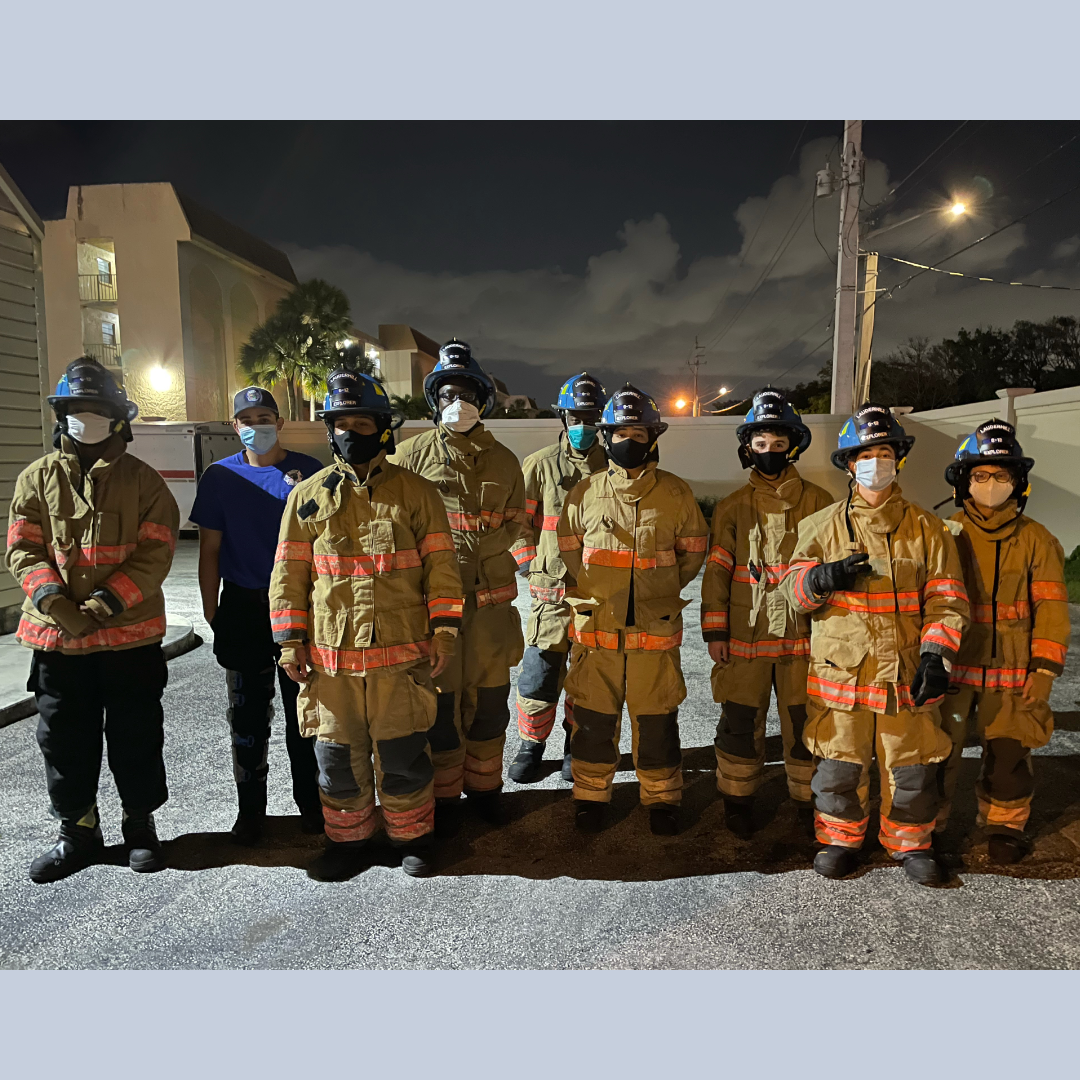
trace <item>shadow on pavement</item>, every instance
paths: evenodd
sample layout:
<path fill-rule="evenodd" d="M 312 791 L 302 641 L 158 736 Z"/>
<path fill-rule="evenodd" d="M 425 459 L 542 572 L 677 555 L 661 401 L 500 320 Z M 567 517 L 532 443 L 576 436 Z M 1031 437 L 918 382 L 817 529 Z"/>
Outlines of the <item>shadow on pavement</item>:
<path fill-rule="evenodd" d="M 466 811 L 459 835 L 441 842 L 437 862 L 440 876 L 503 875 L 542 880 L 565 876 L 582 880 L 647 881 L 748 871 L 770 874 L 809 869 L 816 848 L 812 839 L 799 828 L 781 764 L 768 765 L 756 807 L 757 833 L 748 841 L 737 840 L 724 826 L 722 805 L 715 790 L 713 747 L 688 748 L 684 753 L 685 780 L 681 834 L 671 838 L 651 835 L 646 812 L 639 806 L 637 782 L 616 783 L 605 831 L 589 836 L 575 830 L 570 785 L 556 789 L 509 788 L 504 795 L 509 822 L 496 830 Z M 1076 782 L 1079 762 L 1070 756 L 1035 756 L 1036 799 L 1027 835 L 1035 841 L 1032 853 L 1016 866 L 1000 867 L 988 861 L 985 838 L 976 830 L 974 786 L 980 764 L 977 759 L 963 759 L 959 797 L 953 814 L 952 843 L 942 859 L 958 874 L 988 873 L 1011 877 L 1048 880 L 1080 877 L 1080 787 Z M 169 866 L 178 870 L 197 871 L 234 865 L 306 868 L 322 849 L 323 837 L 301 834 L 298 817 L 268 818 L 266 836 L 256 848 L 233 845 L 227 833 L 190 833 L 165 843 Z M 872 837 L 877 825 L 872 812 L 870 834 L 856 877 L 875 868 L 897 866 Z M 400 855 L 377 837 L 370 847 L 365 867 L 400 865 Z M 780 758 L 779 737 L 767 739 L 767 761 Z M 1061 728 L 1078 723 L 1080 713 L 1060 714 Z M 624 756 L 619 769 L 633 769 L 628 756 Z M 122 849 L 115 847 L 116 858 L 122 861 Z"/>

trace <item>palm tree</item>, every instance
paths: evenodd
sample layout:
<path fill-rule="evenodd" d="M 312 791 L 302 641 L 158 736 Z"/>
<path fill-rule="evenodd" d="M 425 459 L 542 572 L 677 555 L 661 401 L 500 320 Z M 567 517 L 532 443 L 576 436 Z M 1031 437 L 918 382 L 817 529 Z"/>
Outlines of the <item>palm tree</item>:
<path fill-rule="evenodd" d="M 351 319 L 348 300 L 343 291 L 319 278 L 299 284 L 288 296 L 279 301 L 273 313 L 252 332 L 247 342 L 241 348 L 237 371 L 253 385 L 269 388 L 280 381 L 286 383 L 288 419 L 299 419 L 302 407 L 301 390 L 316 399 L 325 389 L 325 378 L 331 368 L 340 361 L 340 351 L 351 330 Z"/>
<path fill-rule="evenodd" d="M 408 420 L 417 419 L 430 419 L 432 414 L 425 398 L 420 395 L 395 395 L 390 398 L 392 408 Z"/>

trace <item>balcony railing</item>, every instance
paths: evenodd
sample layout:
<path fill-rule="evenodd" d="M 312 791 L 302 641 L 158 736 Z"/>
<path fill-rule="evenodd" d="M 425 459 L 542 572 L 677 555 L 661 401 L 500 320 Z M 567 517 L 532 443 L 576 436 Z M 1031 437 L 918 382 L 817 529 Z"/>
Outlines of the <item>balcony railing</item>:
<path fill-rule="evenodd" d="M 92 357 L 104 366 L 110 368 L 121 370 L 121 351 L 117 346 L 98 343 L 84 343 L 83 347 L 85 355 Z"/>
<path fill-rule="evenodd" d="M 116 279 L 114 275 L 107 277 L 101 273 L 95 274 L 79 275 L 79 290 L 80 300 L 92 302 L 114 302 L 118 299 Z"/>

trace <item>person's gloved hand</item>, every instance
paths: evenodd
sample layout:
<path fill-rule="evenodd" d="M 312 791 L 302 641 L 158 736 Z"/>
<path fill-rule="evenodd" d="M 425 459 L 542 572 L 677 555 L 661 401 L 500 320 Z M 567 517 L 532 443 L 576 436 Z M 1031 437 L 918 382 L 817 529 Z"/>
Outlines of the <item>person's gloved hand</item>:
<path fill-rule="evenodd" d="M 1041 670 L 1033 670 L 1028 673 L 1023 690 L 1024 699 L 1030 701 L 1035 700 L 1047 702 L 1050 694 L 1055 676 L 1048 672 Z"/>
<path fill-rule="evenodd" d="M 859 552 L 837 561 L 821 564 L 812 568 L 807 575 L 807 584 L 812 591 L 819 596 L 826 595 L 834 591 L 841 591 L 853 589 L 857 575 L 871 571 L 869 556 L 866 552 Z"/>
<path fill-rule="evenodd" d="M 90 615 L 97 621 L 102 623 L 113 616 L 113 612 L 103 600 L 97 597 L 92 596 L 80 606 L 80 610 Z"/>
<path fill-rule="evenodd" d="M 944 696 L 949 687 L 949 676 L 941 656 L 935 653 L 922 653 L 919 666 L 910 686 L 913 701 L 916 707 L 920 707 L 930 701 Z"/>
<path fill-rule="evenodd" d="M 447 631 L 436 630 L 431 640 L 430 659 L 432 669 L 431 674 L 433 679 L 441 675 L 448 665 L 454 653 L 457 639 L 456 635 Z"/>
<path fill-rule="evenodd" d="M 67 636 L 74 638 L 80 637 L 91 628 L 93 621 L 90 615 L 80 610 L 79 606 L 71 599 L 56 593 L 49 601 L 45 608 L 45 612 Z"/>

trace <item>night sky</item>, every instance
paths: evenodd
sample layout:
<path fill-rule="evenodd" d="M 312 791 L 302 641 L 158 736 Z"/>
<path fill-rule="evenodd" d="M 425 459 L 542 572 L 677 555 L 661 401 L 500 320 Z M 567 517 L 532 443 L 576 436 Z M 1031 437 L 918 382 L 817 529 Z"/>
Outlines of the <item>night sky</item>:
<path fill-rule="evenodd" d="M 511 386 L 547 404 L 562 377 L 588 366 L 611 384 L 627 377 L 662 397 L 688 385 L 684 367 L 696 335 L 707 347 L 703 389 L 722 380 L 742 396 L 770 377 L 789 384 L 811 377 L 826 359 L 835 275 L 837 199 L 812 200 L 814 175 L 836 152 L 842 121 L 787 122 L 543 123 L 426 122 L 288 123 L 0 123 L 0 160 L 44 218 L 63 216 L 68 185 L 166 180 L 209 208 L 287 251 L 300 277 L 323 276 L 348 291 L 356 325 L 374 334 L 380 322 L 408 322 L 438 341 L 455 334 L 470 341 L 479 359 Z M 956 122 L 865 122 L 866 204 L 881 202 L 870 227 L 882 227 L 962 199 L 974 213 L 952 223 L 935 211 L 866 243 L 884 253 L 931 263 L 1080 182 L 1080 137 L 1080 123 Z M 925 274 L 878 309 L 875 356 L 914 334 L 937 339 L 967 328 L 1080 312 L 1080 293 L 1011 288 Z M 1080 286 L 1080 190 L 946 265 L 951 269 L 1013 280 Z M 882 261 L 882 285 L 897 283 L 913 271 Z M 890 199 L 886 193 L 946 142 Z"/>

